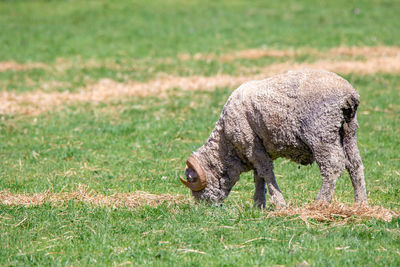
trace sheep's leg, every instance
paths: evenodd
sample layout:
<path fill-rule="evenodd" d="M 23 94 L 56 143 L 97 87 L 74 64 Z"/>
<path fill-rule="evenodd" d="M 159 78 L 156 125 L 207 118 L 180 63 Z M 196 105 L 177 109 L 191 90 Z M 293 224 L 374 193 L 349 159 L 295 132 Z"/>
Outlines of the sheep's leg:
<path fill-rule="evenodd" d="M 270 202 L 277 208 L 282 207 L 286 207 L 286 203 L 284 198 L 277 184 L 273 170 L 273 165 L 272 160 L 268 159 L 270 158 L 265 158 L 264 164 L 260 164 L 256 167 L 255 176 L 255 180 L 259 180 L 262 179 L 266 182 L 270 198 Z M 257 183 L 256 185 L 256 193 L 257 195 Z M 261 192 L 261 187 L 259 190 L 258 192 Z M 264 200 L 265 198 L 265 193 L 264 194 Z M 264 191 L 265 192 L 265 188 Z"/>
<path fill-rule="evenodd" d="M 314 147 L 314 156 L 319 166 L 322 177 L 322 185 L 316 199 L 318 200 L 330 202 L 332 198 L 337 180 L 344 170 L 345 166 L 345 157 L 343 149 L 340 145 L 324 145 L 326 144 Z"/>
<path fill-rule="evenodd" d="M 274 207 L 285 207 L 286 203 L 282 194 L 276 182 L 274 173 L 273 172 L 273 161 L 266 152 L 261 140 L 262 139 L 255 138 L 252 145 L 248 145 L 246 148 L 249 161 L 253 164 L 254 170 L 255 192 L 254 196 L 255 206 L 261 207 L 265 206 L 265 184 L 266 182 L 270 198 L 270 202 L 276 206 Z"/>
<path fill-rule="evenodd" d="M 354 188 L 355 202 L 362 202 L 367 203 L 367 197 L 365 183 L 364 174 L 363 169 L 364 169 L 363 165 L 357 145 L 356 134 L 356 130 L 358 127 L 357 122 L 354 120 L 347 125 L 344 125 L 343 145 L 345 153 L 346 159 L 345 165 L 348 172 L 349 172 L 353 187 Z"/>
<path fill-rule="evenodd" d="M 346 154 L 348 155 L 353 152 L 353 156 L 346 163 L 346 168 L 350 175 L 350 176 L 354 190 L 355 200 L 355 202 L 362 202 L 367 203 L 367 198 L 365 182 L 363 169 L 363 165 L 361 161 L 361 158 L 358 152 L 353 151 L 349 153 L 346 149 Z"/>
<path fill-rule="evenodd" d="M 258 175 L 256 170 L 255 169 L 254 174 L 255 191 L 254 196 L 254 206 L 260 208 L 265 208 L 266 204 L 266 200 L 265 195 L 266 191 L 265 186 L 265 181 L 262 177 Z"/>
<path fill-rule="evenodd" d="M 272 203 L 278 208 L 283 207 L 287 207 L 286 202 L 280 190 L 276 181 L 275 176 L 273 172 L 273 169 L 270 169 L 270 171 L 268 171 L 267 180 L 267 185 L 271 203 Z"/>

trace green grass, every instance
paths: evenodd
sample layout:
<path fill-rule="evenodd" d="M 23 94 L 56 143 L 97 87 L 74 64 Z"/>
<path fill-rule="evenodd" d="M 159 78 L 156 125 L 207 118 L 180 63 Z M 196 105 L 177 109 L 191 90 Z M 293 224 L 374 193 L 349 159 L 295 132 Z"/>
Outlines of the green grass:
<path fill-rule="evenodd" d="M 253 48 L 287 48 L 310 47 L 321 49 L 340 46 L 400 45 L 400 39 L 395 37 L 400 35 L 400 20 L 395 19 L 400 12 L 400 1 L 351 1 L 343 0 L 327 3 L 313 0 L 295 1 L 173 1 L 119 1 L 115 3 L 103 0 L 94 1 L 65 1 L 0 1 L 0 61 L 13 60 L 19 62 L 42 62 L 52 65 L 60 58 L 72 63 L 74 67 L 64 70 L 52 69 L 48 71 L 36 70 L 0 73 L 1 86 L 7 90 L 26 91 L 40 87 L 40 81 L 62 81 L 68 83 L 57 88 L 61 91 L 68 90 L 74 91 L 89 80 L 96 80 L 100 77 L 108 77 L 121 81 L 130 79 L 139 80 L 146 80 L 161 72 L 185 76 L 194 74 L 211 75 L 218 72 L 238 74 L 244 66 L 255 66 L 258 62 L 241 60 L 228 64 L 215 61 L 207 62 L 188 61 L 183 63 L 174 59 L 178 54 L 213 53 L 219 54 L 234 50 Z M 88 60 L 105 61 L 123 65 L 121 69 L 115 70 L 103 67 L 86 68 L 82 63 Z M 173 59 L 170 63 L 156 60 L 166 57 Z M 266 64 L 264 60 L 258 64 Z"/>
<path fill-rule="evenodd" d="M 297 1 L 189 1 L 172 0 L 168 1 L 121 1 L 117 3 L 102 0 L 98 1 L 58 1 L 7 1 L 0 3 L 0 23 L 2 31 L 0 42 L 1 47 L 0 60 L 13 59 L 20 61 L 51 61 L 59 57 L 81 56 L 85 58 L 166 57 L 185 52 L 193 53 L 214 51 L 220 52 L 232 49 L 267 46 L 286 47 L 308 46 L 321 48 L 341 45 L 373 45 L 380 44 L 399 45 L 399 38 L 392 38 L 399 35 L 400 21 L 395 19 L 400 10 L 399 1 L 349 1 L 343 0 L 327 3 L 313 0 Z M 357 8 L 359 13 L 353 12 Z"/>
<path fill-rule="evenodd" d="M 82 204 L 67 203 L 64 207 L 43 206 L 30 208 L 1 206 L 0 227 L 2 233 L 0 254 L 5 263 L 56 264 L 109 264 L 129 261 L 135 264 L 171 265 L 177 262 L 187 265 L 233 265 L 267 265 L 274 264 L 295 265 L 304 261 L 314 265 L 330 264 L 363 265 L 375 262 L 384 265 L 395 265 L 399 263 L 399 218 L 387 223 L 372 220 L 341 226 L 311 221 L 309 229 L 301 220 L 266 218 L 265 213 L 252 208 L 253 183 L 250 173 L 244 175 L 223 207 L 181 205 L 140 208 L 134 211 L 124 209 L 92 208 Z M 185 158 L 202 143 L 211 130 L 222 106 L 230 91 L 225 89 L 219 89 L 213 92 L 192 92 L 180 97 L 135 99 L 128 103 L 103 104 L 99 106 L 83 105 L 66 108 L 62 112 L 45 114 L 38 117 L 8 117 L 1 125 L 2 148 L 0 175 L 0 188 L 7 188 L 14 192 L 72 191 L 80 182 L 104 194 L 142 190 L 154 193 L 189 194 L 176 178 L 183 172 Z M 398 133 L 399 117 L 397 100 L 400 77 L 379 75 L 375 77 L 348 76 L 365 100 L 360 107 L 359 145 L 364 162 L 370 203 L 399 209 L 399 181 L 397 171 L 400 167 L 397 151 L 393 148 L 399 147 Z M 320 178 L 317 166 L 301 167 L 280 159 L 275 165 L 275 172 L 279 175 L 278 182 L 289 202 L 300 205 L 314 198 L 320 186 Z M 338 181 L 336 196 L 339 201 L 352 202 L 353 194 L 348 174 Z M 191 108 L 187 106 L 194 98 L 198 104 Z M 206 253 L 185 252 L 185 249 L 193 249 Z M 385 107 L 394 108 L 393 113 L 384 112 Z M 386 89 L 382 87 L 382 82 L 386 83 Z M 372 114 L 364 115 L 369 110 Z"/>
<path fill-rule="evenodd" d="M 109 209 L 88 207 L 71 203 L 67 207 L 56 208 L 46 205 L 35 208 L 12 208 L 4 207 L 2 223 L 10 230 L 0 234 L 3 243 L 0 255 L 4 263 L 15 264 L 50 265 L 108 265 L 129 262 L 135 265 L 194 266 L 214 265 L 223 266 L 238 266 L 283 264 L 292 266 L 305 261 L 312 265 L 382 265 L 395 266 L 399 264 L 398 248 L 400 244 L 398 231 L 400 220 L 396 219 L 390 223 L 372 221 L 342 226 L 311 222 L 308 229 L 301 220 L 287 220 L 266 217 L 262 212 L 246 206 L 242 210 L 231 204 L 220 207 L 189 206 L 145 208 L 135 212 L 122 209 L 115 211 Z M 184 253 L 189 249 L 197 251 Z"/>
<path fill-rule="evenodd" d="M 396 19 L 400 6 L 398 1 L 337 1 L 329 3 L 308 0 L 287 2 L 241 1 L 117 1 L 0 1 L 0 61 L 13 60 L 19 62 L 39 61 L 49 65 L 48 69 L 0 72 L 0 88 L 4 91 L 27 92 L 39 88 L 45 91 L 75 91 L 102 78 L 111 78 L 117 81 L 145 81 L 163 73 L 182 76 L 203 75 L 211 76 L 217 73 L 240 74 L 243 68 L 260 67 L 284 59 L 235 60 L 231 62 L 179 61 L 176 56 L 182 53 L 222 53 L 242 49 L 272 47 L 280 49 L 305 47 L 323 50 L 341 45 L 399 45 L 400 20 Z M 266 212 L 252 208 L 253 182 L 251 173 L 245 173 L 223 206 L 164 203 L 157 207 L 142 206 L 134 210 L 93 207 L 84 203 L 69 202 L 59 206 L 45 205 L 30 207 L 0 205 L 0 265 L 116 265 L 120 264 L 170 266 L 257 266 L 310 264 L 320 266 L 379 265 L 400 266 L 400 219 L 389 221 L 365 220 L 346 224 L 311 221 L 306 224 L 298 218 L 270 218 Z M 217 88 L 211 92 L 183 92 L 179 88 L 169 91 L 167 97 L 132 98 L 100 104 L 78 103 L 36 116 L 19 115 L 0 115 L 0 190 L 9 190 L 14 193 L 71 192 L 81 183 L 104 195 L 141 190 L 156 194 L 164 193 L 189 195 L 188 189 L 179 182 L 178 176 L 184 173 L 185 159 L 207 139 L 232 88 Z M 360 93 L 358 144 L 363 161 L 370 204 L 400 210 L 400 161 L 398 151 L 400 144 L 400 76 L 383 74 L 367 75 L 352 74 L 345 76 Z M 275 173 L 286 200 L 291 204 L 302 205 L 314 199 L 321 184 L 318 166 L 301 167 L 282 159 L 275 162 Z M 353 202 L 353 191 L 349 177 L 346 173 L 337 181 L 336 198 L 342 202 Z M 58 68 L 60 57 L 72 64 L 67 68 Z M 95 68 L 82 64 L 91 60 L 99 63 Z M 315 60 L 314 56 L 303 56 L 296 61 Z M 59 86 L 45 87 L 51 81 L 59 82 Z M 121 69 L 109 67 L 111 63 L 119 64 Z M 356 15 L 353 8 L 359 8 L 360 14 Z"/>

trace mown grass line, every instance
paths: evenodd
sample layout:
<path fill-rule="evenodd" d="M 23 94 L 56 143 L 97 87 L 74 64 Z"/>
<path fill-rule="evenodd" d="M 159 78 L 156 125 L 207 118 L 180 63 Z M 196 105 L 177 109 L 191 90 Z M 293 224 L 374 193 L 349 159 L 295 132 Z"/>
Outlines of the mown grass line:
<path fill-rule="evenodd" d="M 0 191 L 0 204 L 12 206 L 21 206 L 28 207 L 49 204 L 53 206 L 60 206 L 64 205 L 70 201 L 80 202 L 87 205 L 103 207 L 110 207 L 114 209 L 123 208 L 128 208 L 133 210 L 148 206 L 156 207 L 163 204 L 172 205 L 176 205 L 190 203 L 189 199 L 180 195 L 162 194 L 150 194 L 146 192 L 140 191 L 129 193 L 115 193 L 111 195 L 105 195 L 99 194 L 86 186 L 80 184 L 76 191 L 55 193 L 49 191 L 32 194 L 24 194 L 12 193 L 7 190 Z M 299 216 L 299 218 L 307 223 L 307 220 L 314 219 L 320 222 L 336 222 L 344 224 L 369 219 L 376 219 L 391 222 L 393 218 L 400 218 L 400 212 L 384 208 L 380 206 L 372 206 L 364 204 L 355 203 L 351 205 L 340 203 L 334 200 L 333 203 L 319 202 L 312 202 L 301 207 L 291 206 L 273 211 L 268 212 L 267 217 L 288 217 Z"/>
<path fill-rule="evenodd" d="M 385 56 L 359 61 L 350 60 L 342 61 L 318 61 L 311 63 L 303 63 L 287 62 L 271 64 L 258 69 L 256 74 L 251 74 L 236 76 L 226 75 L 220 74 L 208 77 L 200 76 L 185 77 L 165 75 L 161 78 L 156 79 L 143 83 L 131 81 L 124 83 L 118 83 L 109 79 L 102 79 L 96 83 L 87 85 L 78 92 L 47 92 L 40 90 L 19 94 L 11 92 L 2 92 L 0 95 L 0 114 L 11 114 L 18 113 L 34 115 L 77 102 L 92 102 L 96 103 L 113 101 L 123 99 L 134 96 L 146 97 L 147 96 L 165 96 L 167 92 L 174 88 L 178 88 L 184 91 L 203 90 L 214 90 L 215 87 L 225 87 L 234 88 L 247 81 L 258 79 L 264 79 L 269 76 L 291 70 L 297 70 L 307 68 L 324 69 L 342 74 L 366 74 L 371 75 L 377 73 L 381 73 L 396 74 L 400 73 L 400 64 L 397 57 Z M 59 86 L 60 83 L 54 83 L 54 86 Z M 41 85 L 46 88 L 47 84 L 45 83 Z M 252 72 L 256 72 L 255 67 Z"/>
<path fill-rule="evenodd" d="M 55 206 L 62 205 L 70 201 L 75 201 L 96 206 L 118 208 L 125 207 L 133 209 L 139 208 L 143 206 L 157 206 L 164 203 L 171 204 L 185 203 L 186 200 L 181 195 L 159 194 L 156 195 L 141 191 L 137 191 L 130 193 L 115 193 L 111 195 L 107 195 L 99 194 L 85 185 L 79 184 L 76 190 L 71 192 L 64 192 L 54 193 L 49 190 L 45 192 L 30 194 L 18 194 L 12 193 L 7 190 L 0 191 L 0 203 L 6 205 L 14 206 L 19 206 L 19 205 L 27 207 L 41 205 L 48 203 Z M 383 217 L 386 221 L 389 218 Z"/>
<path fill-rule="evenodd" d="M 20 63 L 13 61 L 0 62 L 0 72 L 13 71 L 23 71 L 37 69 L 51 70 L 61 72 L 74 68 L 80 68 L 84 69 L 99 68 L 103 67 L 112 70 L 118 70 L 129 69 L 137 65 L 151 62 L 153 64 L 169 64 L 180 62 L 181 64 L 187 61 L 207 61 L 230 62 L 242 59 L 255 60 L 265 58 L 277 58 L 294 59 L 298 57 L 316 57 L 320 59 L 351 59 L 357 57 L 363 58 L 380 57 L 391 57 L 396 58 L 400 52 L 400 48 L 396 46 L 368 46 L 360 47 L 354 46 L 350 47 L 342 46 L 331 48 L 327 50 L 317 50 L 313 48 L 309 48 L 305 47 L 301 48 L 283 50 L 264 48 L 225 52 L 221 55 L 209 53 L 209 54 L 198 53 L 192 54 L 178 54 L 176 58 L 167 57 L 165 58 L 146 58 L 142 59 L 126 58 L 122 62 L 110 59 L 97 60 L 93 59 L 85 60 L 79 57 L 75 58 L 58 58 L 51 64 L 46 64 L 42 62 L 34 62 Z"/>
<path fill-rule="evenodd" d="M 361 74 L 372 74 L 376 72 L 385 73 L 397 73 L 399 68 L 399 47 L 389 46 L 363 47 L 350 47 L 338 46 L 325 51 L 308 48 L 302 48 L 285 50 L 267 49 L 256 49 L 227 52 L 221 55 L 197 53 L 193 55 L 186 54 L 178 55 L 178 59 L 170 57 L 154 59 L 150 58 L 141 59 L 129 58 L 118 60 L 111 58 L 103 60 L 95 59 L 84 60 L 80 58 L 60 58 L 48 65 L 42 62 L 18 63 L 10 61 L 6 62 L 0 62 L 0 85 L 5 91 L 20 93 L 30 91 L 59 92 L 77 92 L 83 88 L 104 79 L 111 79 L 117 82 L 128 83 L 136 82 L 141 83 L 147 83 L 167 76 L 178 77 L 212 77 L 217 75 L 240 76 L 246 76 L 250 79 L 256 74 L 261 74 L 265 76 L 285 71 L 292 68 L 308 67 L 329 69 L 343 74 L 351 72 Z"/>

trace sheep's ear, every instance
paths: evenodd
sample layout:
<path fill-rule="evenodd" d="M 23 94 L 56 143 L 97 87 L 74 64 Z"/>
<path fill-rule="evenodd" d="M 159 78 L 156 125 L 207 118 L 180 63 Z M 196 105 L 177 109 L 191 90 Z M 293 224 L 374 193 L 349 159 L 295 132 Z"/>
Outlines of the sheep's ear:
<path fill-rule="evenodd" d="M 180 177 L 181 182 L 184 184 L 193 191 L 199 191 L 205 188 L 207 183 L 206 176 L 206 174 L 200 164 L 200 163 L 194 155 L 191 155 L 188 159 L 186 163 L 188 167 L 185 173 L 187 177 L 187 181 Z"/>

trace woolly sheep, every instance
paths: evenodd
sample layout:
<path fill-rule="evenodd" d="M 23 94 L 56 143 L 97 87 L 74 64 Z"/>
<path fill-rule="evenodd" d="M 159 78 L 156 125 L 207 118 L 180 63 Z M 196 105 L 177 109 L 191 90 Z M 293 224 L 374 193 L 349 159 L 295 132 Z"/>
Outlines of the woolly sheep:
<path fill-rule="evenodd" d="M 356 135 L 357 125 L 356 112 L 359 102 L 359 95 L 347 81 L 335 74 L 327 71 L 306 69 L 298 71 L 291 71 L 262 80 L 247 82 L 235 90 L 228 99 L 216 124 L 207 142 L 187 159 L 186 180 L 180 177 L 181 181 L 191 189 L 194 197 L 212 202 L 222 202 L 229 194 L 242 172 L 253 170 L 255 184 L 254 205 L 261 208 L 265 207 L 265 183 L 268 189 L 270 200 L 277 208 L 286 206 L 285 200 L 277 184 L 273 170 L 273 160 L 283 157 L 304 165 L 312 164 L 316 160 L 322 176 L 322 185 L 316 200 L 331 202 L 337 179 L 346 168 L 350 175 L 354 191 L 356 202 L 367 202 L 363 166 L 357 146 Z"/>

